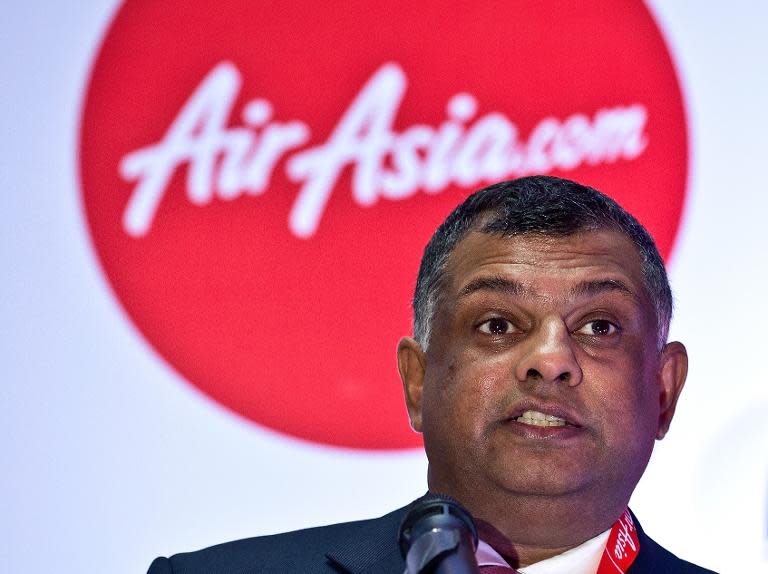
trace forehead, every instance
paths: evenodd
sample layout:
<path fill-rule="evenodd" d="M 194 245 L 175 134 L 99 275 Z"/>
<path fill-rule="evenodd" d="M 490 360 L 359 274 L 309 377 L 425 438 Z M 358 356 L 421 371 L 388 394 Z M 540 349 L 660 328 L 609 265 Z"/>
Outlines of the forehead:
<path fill-rule="evenodd" d="M 602 230 L 598 231 L 586 231 L 563 237 L 555 237 L 530 234 L 511 237 L 505 237 L 473 231 L 460 241 L 449 257 L 445 272 L 446 283 L 444 295 L 457 296 L 470 282 L 483 277 L 502 277 L 511 279 L 542 294 L 561 292 L 586 281 L 616 280 L 627 286 L 638 298 L 647 299 L 642 276 L 641 258 L 638 249 L 630 239 L 617 231 Z"/>

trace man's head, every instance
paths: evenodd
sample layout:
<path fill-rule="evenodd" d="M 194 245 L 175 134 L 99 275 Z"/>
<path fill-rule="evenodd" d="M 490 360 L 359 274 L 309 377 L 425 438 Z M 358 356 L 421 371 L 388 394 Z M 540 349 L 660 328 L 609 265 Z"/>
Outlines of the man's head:
<path fill-rule="evenodd" d="M 416 295 L 416 339 L 403 338 L 397 352 L 412 427 L 423 434 L 429 462 L 430 489 L 455 496 L 479 517 L 499 526 L 499 509 L 518 517 L 502 530 L 516 542 L 527 536 L 531 545 L 568 546 L 603 531 L 623 510 L 650 457 L 654 440 L 665 435 L 688 369 L 685 348 L 679 343 L 664 344 L 671 308 L 671 297 L 662 262 L 647 232 L 614 202 L 591 188 L 555 178 L 534 177 L 491 186 L 471 196 L 448 217 L 428 245 L 421 268 Z"/>
<path fill-rule="evenodd" d="M 643 279 L 656 311 L 660 347 L 665 342 L 672 313 L 672 296 L 663 261 L 650 235 L 635 218 L 609 197 L 592 188 L 568 180 L 546 176 L 531 176 L 489 186 L 471 195 L 451 213 L 436 231 L 427 246 L 421 261 L 413 303 L 414 315 L 414 336 L 425 351 L 428 347 L 431 333 L 431 324 L 440 296 L 440 290 L 448 258 L 459 242 L 472 230 L 503 237 L 530 235 L 561 237 L 573 235 L 581 231 L 614 230 L 623 234 L 634 243 L 642 259 Z"/>

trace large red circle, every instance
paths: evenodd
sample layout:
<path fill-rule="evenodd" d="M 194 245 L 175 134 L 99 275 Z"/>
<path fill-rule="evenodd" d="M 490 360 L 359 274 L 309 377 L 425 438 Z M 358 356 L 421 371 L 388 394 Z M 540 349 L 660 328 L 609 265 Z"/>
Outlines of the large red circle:
<path fill-rule="evenodd" d="M 687 177 L 687 132 L 680 90 L 667 47 L 649 12 L 641 2 L 462 2 L 395 0 L 372 3 L 322 2 L 188 2 L 126 2 L 116 15 L 94 62 L 83 110 L 80 145 L 83 203 L 96 252 L 117 298 L 151 345 L 192 384 L 214 399 L 253 421 L 306 440 L 355 448 L 386 449 L 417 446 L 421 439 L 408 428 L 394 357 L 397 338 L 410 332 L 410 301 L 422 248 L 439 222 L 466 194 L 494 180 L 540 170 L 593 185 L 616 198 L 649 228 L 665 256 L 669 254 L 680 221 Z M 447 184 L 425 184 L 423 164 L 419 164 L 419 178 L 399 200 L 381 196 L 381 188 L 364 190 L 366 162 L 347 163 L 329 185 L 327 204 L 296 220 L 297 200 L 306 191 L 297 155 L 326 143 L 366 86 L 377 89 L 369 101 L 385 102 L 376 118 L 392 114 L 389 144 L 402 145 L 420 129 L 435 141 L 449 111 L 470 116 L 463 124 L 467 169 L 463 180 L 456 146 L 432 177 L 455 171 Z M 224 114 L 220 132 L 259 136 L 258 119 L 303 124 L 305 141 L 279 156 L 260 193 L 246 192 L 220 176 L 228 157 L 217 146 L 215 113 Z M 500 116 L 517 130 L 517 145 L 505 148 L 506 171 L 471 172 L 486 158 L 487 146 L 471 156 L 466 139 L 480 121 Z M 149 160 L 140 153 L 169 142 L 169 130 L 185 108 L 193 119 L 181 145 L 164 147 L 167 182 L 155 163 L 156 209 L 148 209 L 138 185 L 150 180 Z M 372 168 L 376 175 L 404 167 L 386 149 Z M 205 101 L 205 85 L 217 96 L 195 116 L 190 112 L 194 95 Z M 593 150 L 573 159 L 574 142 Z M 633 135 L 625 133 L 632 121 L 643 122 Z M 182 147 L 191 156 L 168 160 Z M 357 133 L 364 144 L 370 130 Z M 232 108 L 223 105 L 228 89 Z"/>

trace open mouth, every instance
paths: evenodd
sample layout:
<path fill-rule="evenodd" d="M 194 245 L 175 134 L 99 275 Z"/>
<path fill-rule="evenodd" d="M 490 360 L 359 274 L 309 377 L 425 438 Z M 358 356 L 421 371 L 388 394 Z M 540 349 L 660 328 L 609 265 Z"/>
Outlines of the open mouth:
<path fill-rule="evenodd" d="M 576 426 L 566 420 L 553 415 L 547 414 L 533 410 L 526 410 L 519 416 L 512 419 L 517 422 L 533 426 L 544 427 L 555 427 Z"/>

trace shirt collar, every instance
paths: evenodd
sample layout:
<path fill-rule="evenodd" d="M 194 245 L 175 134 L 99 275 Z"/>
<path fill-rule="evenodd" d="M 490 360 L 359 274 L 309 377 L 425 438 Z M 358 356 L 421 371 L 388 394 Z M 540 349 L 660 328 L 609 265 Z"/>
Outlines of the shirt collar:
<path fill-rule="evenodd" d="M 609 529 L 577 546 L 560 554 L 519 569 L 520 574 L 561 574 L 565 572 L 572 574 L 595 574 L 599 565 L 610 531 Z M 509 566 L 502 556 L 487 543 L 481 539 L 475 555 L 479 566 L 490 565 Z"/>

